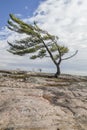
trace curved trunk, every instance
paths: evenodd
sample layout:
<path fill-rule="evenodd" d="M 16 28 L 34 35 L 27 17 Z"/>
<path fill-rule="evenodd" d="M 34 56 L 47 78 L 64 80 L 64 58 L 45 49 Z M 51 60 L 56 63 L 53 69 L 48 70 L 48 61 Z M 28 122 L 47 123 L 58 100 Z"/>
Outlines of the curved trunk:
<path fill-rule="evenodd" d="M 60 68 L 59 64 L 55 67 L 57 67 L 57 73 L 56 71 L 55 76 L 57 79 L 60 74 Z"/>

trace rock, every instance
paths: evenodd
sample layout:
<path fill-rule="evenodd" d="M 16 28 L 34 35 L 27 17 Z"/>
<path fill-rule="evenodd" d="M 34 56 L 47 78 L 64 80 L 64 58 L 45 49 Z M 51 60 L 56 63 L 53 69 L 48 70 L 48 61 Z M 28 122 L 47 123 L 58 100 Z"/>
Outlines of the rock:
<path fill-rule="evenodd" d="M 87 77 L 76 76 L 68 75 L 60 75 L 58 79 L 53 78 L 53 75 L 51 78 L 51 75 L 47 76 L 47 74 L 40 77 L 41 74 L 37 74 L 33 75 L 30 72 L 29 74 L 26 81 L 22 80 L 23 76 L 20 76 L 22 72 L 18 73 L 18 74 L 17 78 L 13 77 L 13 73 L 7 71 L 9 75 L 10 76 L 5 76 L 1 72 L 0 85 L 0 130 L 87 130 Z"/>

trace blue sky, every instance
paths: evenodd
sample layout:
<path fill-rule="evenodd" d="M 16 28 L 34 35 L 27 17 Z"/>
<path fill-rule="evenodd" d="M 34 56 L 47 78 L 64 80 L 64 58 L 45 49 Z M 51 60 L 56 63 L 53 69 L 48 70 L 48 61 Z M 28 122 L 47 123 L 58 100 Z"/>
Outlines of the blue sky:
<path fill-rule="evenodd" d="M 0 3 L 0 28 L 6 25 L 7 23 L 7 19 L 8 21 L 9 15 L 10 13 L 17 14 L 21 14 L 23 18 L 25 18 L 33 15 L 34 10 L 35 11 L 39 4 L 42 0 L 1 0 Z"/>
<path fill-rule="evenodd" d="M 65 45 L 69 48 L 70 52 L 69 52 L 68 56 L 72 54 L 77 50 L 79 51 L 77 55 L 71 59 L 63 62 L 61 65 L 61 71 L 64 73 L 70 73 L 74 74 L 87 75 L 87 0 L 1 0 L 0 3 L 0 69 L 13 69 L 32 70 L 37 70 L 41 67 L 43 71 L 47 72 L 55 72 L 56 70 L 55 66 L 54 65 L 51 60 L 45 59 L 38 59 L 35 61 L 29 60 L 29 56 L 28 55 L 24 56 L 16 56 L 11 54 L 6 51 L 9 47 L 7 43 L 7 39 L 8 41 L 12 41 L 15 39 L 19 39 L 19 35 L 16 33 L 10 31 L 5 27 L 7 23 L 7 21 L 9 17 L 9 13 L 11 13 L 15 14 L 15 15 L 28 23 L 30 22 L 37 21 L 39 26 L 43 29 L 48 31 L 50 33 L 58 36 L 59 38 L 59 43 Z M 20 36 L 20 38 L 22 37 L 24 36 Z"/>

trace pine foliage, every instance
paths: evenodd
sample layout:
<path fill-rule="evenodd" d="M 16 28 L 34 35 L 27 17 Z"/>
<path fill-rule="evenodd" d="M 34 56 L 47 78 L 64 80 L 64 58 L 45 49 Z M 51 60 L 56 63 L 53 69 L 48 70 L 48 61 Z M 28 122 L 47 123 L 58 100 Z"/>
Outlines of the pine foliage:
<path fill-rule="evenodd" d="M 58 37 L 50 34 L 46 31 L 45 31 L 40 28 L 39 27 L 36 23 L 35 21 L 33 24 L 28 24 L 24 22 L 18 18 L 16 17 L 12 14 L 10 14 L 10 20 L 8 20 L 8 24 L 7 27 L 11 30 L 17 32 L 21 34 L 26 34 L 27 36 L 27 37 L 22 39 L 13 41 L 12 43 L 8 42 L 8 43 L 10 46 L 9 50 L 8 51 L 14 54 L 19 55 L 31 54 L 30 57 L 32 59 L 47 57 L 50 57 L 56 66 L 58 70 L 58 67 L 61 62 L 61 61 L 65 59 L 65 60 L 70 58 L 77 54 L 77 50 L 72 56 L 64 58 L 63 56 L 67 53 L 68 53 L 69 49 L 66 47 L 62 45 L 58 44 Z"/>
<path fill-rule="evenodd" d="M 12 14 L 10 14 L 10 20 L 8 20 L 8 27 L 10 30 L 23 34 L 21 33 L 25 33 L 29 36 L 23 39 L 20 39 L 18 42 L 17 40 L 12 43 L 8 42 L 9 46 L 10 44 L 10 49 L 8 51 L 14 54 L 20 55 L 24 55 L 28 53 L 32 53 L 32 56 L 29 58 L 34 59 L 39 58 L 48 57 L 50 56 L 48 50 L 47 52 L 47 48 L 48 48 L 50 52 L 53 56 L 54 60 L 58 60 L 59 56 L 59 50 L 61 54 L 61 56 L 62 56 L 69 51 L 67 47 L 58 45 L 57 41 L 58 39 L 56 36 L 52 35 L 45 31 L 41 29 L 37 26 L 36 22 L 33 23 L 33 25 L 28 24 L 24 22 L 18 18 L 17 18 Z"/>

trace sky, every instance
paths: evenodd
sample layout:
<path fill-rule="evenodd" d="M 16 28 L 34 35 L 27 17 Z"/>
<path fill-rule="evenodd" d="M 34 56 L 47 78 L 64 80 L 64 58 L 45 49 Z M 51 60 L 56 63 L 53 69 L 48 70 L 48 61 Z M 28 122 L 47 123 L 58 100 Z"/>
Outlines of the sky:
<path fill-rule="evenodd" d="M 31 0 L 33 1 L 29 0 L 1 0 L 0 3 L 0 13 L 1 11 L 0 16 L 0 27 L 5 26 L 7 23 L 7 19 L 8 21 L 9 15 L 10 13 L 17 14 L 19 17 L 22 16 L 22 18 L 31 17 L 32 16 L 34 11 L 35 11 L 38 6 L 40 2 L 40 0 Z"/>
<path fill-rule="evenodd" d="M 87 75 L 87 0 L 31 0 L 4 0 L 0 2 L 0 51 L 0 69 L 14 69 L 31 70 L 36 71 L 40 69 L 42 69 L 42 71 L 49 72 L 55 72 L 56 70 L 55 66 L 54 65 L 51 60 L 45 59 L 30 60 L 28 55 L 24 56 L 17 56 L 10 54 L 7 50 L 9 47 L 7 43 L 7 40 L 11 41 L 15 39 L 19 39 L 19 35 L 16 33 L 11 32 L 11 31 L 6 28 L 7 22 L 9 18 L 9 14 L 12 13 L 23 20 L 28 23 L 30 22 L 37 21 L 38 25 L 43 29 L 54 35 L 56 35 L 60 38 L 58 43 L 66 45 L 70 50 L 68 56 L 72 54 L 77 50 L 78 50 L 78 54 L 74 57 L 73 58 L 63 62 L 62 61 L 61 68 L 62 73 L 76 74 L 83 75 Z"/>

